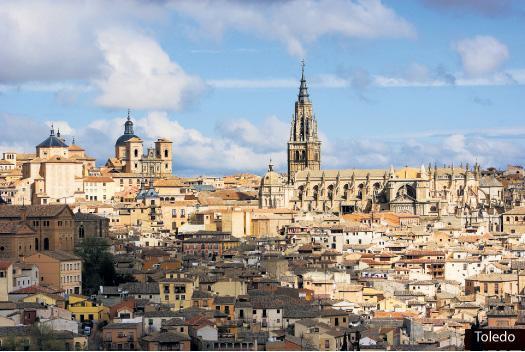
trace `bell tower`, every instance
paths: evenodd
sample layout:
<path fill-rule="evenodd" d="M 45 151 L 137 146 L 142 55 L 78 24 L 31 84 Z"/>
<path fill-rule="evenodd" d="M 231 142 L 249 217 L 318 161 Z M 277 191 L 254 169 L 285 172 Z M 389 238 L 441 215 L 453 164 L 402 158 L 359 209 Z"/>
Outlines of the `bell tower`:
<path fill-rule="evenodd" d="M 288 183 L 292 183 L 296 172 L 304 170 L 320 170 L 320 162 L 321 156 L 320 151 L 321 143 L 318 138 L 317 127 L 317 121 L 312 109 L 312 104 L 310 100 L 304 72 L 304 60 L 301 61 L 301 68 L 302 72 L 298 97 L 295 103 L 295 109 L 291 125 L 290 136 L 288 143 Z"/>

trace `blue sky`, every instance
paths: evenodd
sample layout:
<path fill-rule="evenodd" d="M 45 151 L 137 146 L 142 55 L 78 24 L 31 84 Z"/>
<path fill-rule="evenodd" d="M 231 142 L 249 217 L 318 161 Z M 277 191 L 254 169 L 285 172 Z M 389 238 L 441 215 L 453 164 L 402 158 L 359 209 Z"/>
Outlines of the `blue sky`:
<path fill-rule="evenodd" d="M 127 108 L 131 108 L 137 132 L 148 143 L 163 136 L 174 140 L 175 174 L 226 174 L 243 171 L 263 173 L 271 157 L 281 171 L 286 171 L 286 143 L 300 72 L 300 59 L 306 59 L 306 73 L 323 143 L 322 168 L 380 167 L 428 164 L 479 162 L 485 167 L 525 163 L 524 93 L 525 75 L 525 5 L 522 1 L 460 0 L 355 1 L 333 0 L 270 1 L 121 1 L 113 2 L 93 1 L 3 1 L 0 5 L 0 104 L 0 150 L 31 151 L 36 143 L 45 138 L 52 121 L 70 141 L 72 137 L 101 163 L 113 154 L 113 142 L 120 135 Z"/>

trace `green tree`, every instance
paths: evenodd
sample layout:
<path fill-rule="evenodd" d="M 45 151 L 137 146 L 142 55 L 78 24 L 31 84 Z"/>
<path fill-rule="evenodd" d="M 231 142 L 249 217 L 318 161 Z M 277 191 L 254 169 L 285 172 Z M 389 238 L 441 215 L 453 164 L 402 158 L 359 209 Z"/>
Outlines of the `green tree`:
<path fill-rule="evenodd" d="M 32 350 L 48 351 L 57 350 L 63 350 L 65 345 L 61 341 L 56 338 L 55 333 L 51 328 L 44 325 L 35 325 L 31 330 L 31 339 L 33 343 L 31 347 Z"/>
<path fill-rule="evenodd" d="M 13 335 L 9 335 L 2 341 L 1 350 L 5 350 L 8 351 L 12 350 L 16 350 L 17 346 L 17 344 L 16 337 Z"/>
<path fill-rule="evenodd" d="M 91 237 L 83 240 L 77 248 L 75 253 L 82 258 L 83 262 L 82 276 L 83 282 L 82 282 L 84 294 L 90 295 L 97 292 L 100 285 L 117 285 L 117 276 L 114 264 L 114 258 L 109 250 L 110 246 L 109 240 L 103 238 Z"/>
<path fill-rule="evenodd" d="M 131 275 L 121 275 L 116 272 L 114 261 L 114 257 L 110 251 L 110 242 L 107 238 L 91 237 L 83 240 L 76 249 L 76 254 L 81 257 L 83 261 L 82 278 L 83 294 L 88 295 L 96 293 L 101 285 L 110 286 L 115 286 L 124 282 L 131 282 L 136 281 Z"/>

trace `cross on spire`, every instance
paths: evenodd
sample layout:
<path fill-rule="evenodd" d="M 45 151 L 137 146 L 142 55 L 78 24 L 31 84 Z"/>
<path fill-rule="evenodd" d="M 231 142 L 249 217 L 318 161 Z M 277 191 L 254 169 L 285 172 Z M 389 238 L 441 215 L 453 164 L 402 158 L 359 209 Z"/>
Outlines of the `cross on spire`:
<path fill-rule="evenodd" d="M 303 103 L 305 102 L 309 102 L 309 97 L 308 90 L 305 77 L 304 76 L 304 71 L 305 63 L 303 58 L 301 61 L 301 78 L 299 92 L 298 98 L 299 102 Z"/>

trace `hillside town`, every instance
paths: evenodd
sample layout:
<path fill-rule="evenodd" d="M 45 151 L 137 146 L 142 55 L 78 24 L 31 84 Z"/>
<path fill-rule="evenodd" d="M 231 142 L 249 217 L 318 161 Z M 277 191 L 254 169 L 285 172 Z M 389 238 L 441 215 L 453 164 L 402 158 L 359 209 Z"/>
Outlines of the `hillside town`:
<path fill-rule="evenodd" d="M 5 349 L 104 350 L 206 350 L 210 351 L 265 350 L 463 350 L 466 330 L 474 326 L 484 328 L 525 328 L 523 298 L 525 281 L 525 169 L 512 164 L 502 171 L 489 165 L 467 164 L 392 166 L 387 169 L 323 169 L 322 146 L 303 64 L 287 145 L 281 147 L 287 152 L 288 169 L 280 173 L 270 161 L 266 173 L 259 175 L 241 173 L 225 176 L 177 177 L 177 151 L 170 140 L 160 135 L 150 146 L 135 133 L 132 112 L 122 118 L 123 130 L 106 160 L 95 160 L 83 147 L 63 137 L 57 128 L 42 132 L 42 141 L 35 149 L 4 152 L 0 165 L 0 346 Z"/>

